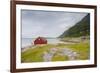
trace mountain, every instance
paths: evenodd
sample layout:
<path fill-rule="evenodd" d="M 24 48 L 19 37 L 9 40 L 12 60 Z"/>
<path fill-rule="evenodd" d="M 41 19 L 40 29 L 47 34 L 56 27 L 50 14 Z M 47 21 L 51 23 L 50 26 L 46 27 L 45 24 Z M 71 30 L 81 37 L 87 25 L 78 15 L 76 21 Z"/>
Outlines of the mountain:
<path fill-rule="evenodd" d="M 70 37 L 74 37 L 85 36 L 90 35 L 90 14 L 87 14 L 83 19 L 70 28 L 68 30 L 64 31 L 64 33 L 59 36 L 59 38 Z"/>

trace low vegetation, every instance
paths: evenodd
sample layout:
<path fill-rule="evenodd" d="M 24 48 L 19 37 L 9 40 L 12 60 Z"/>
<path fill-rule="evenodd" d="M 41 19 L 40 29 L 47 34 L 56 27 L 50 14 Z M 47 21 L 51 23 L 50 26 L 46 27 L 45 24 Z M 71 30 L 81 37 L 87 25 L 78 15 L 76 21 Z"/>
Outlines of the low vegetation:
<path fill-rule="evenodd" d="M 72 44 L 68 43 L 70 44 L 66 43 L 68 44 L 64 43 L 59 43 L 55 45 L 53 44 L 39 45 L 38 45 L 34 47 L 32 47 L 25 51 L 21 53 L 21 62 L 26 62 L 24 63 L 33 62 L 44 62 L 43 57 L 43 53 L 45 52 L 49 52 L 51 48 L 56 48 L 60 50 L 64 48 L 68 48 L 78 53 L 80 55 L 75 59 L 78 60 L 84 60 L 89 59 L 89 50 L 90 52 L 89 40 L 87 40 L 77 43 Z M 70 59 L 66 56 L 62 56 L 57 53 L 56 53 L 53 57 L 51 61 L 67 61 Z"/>

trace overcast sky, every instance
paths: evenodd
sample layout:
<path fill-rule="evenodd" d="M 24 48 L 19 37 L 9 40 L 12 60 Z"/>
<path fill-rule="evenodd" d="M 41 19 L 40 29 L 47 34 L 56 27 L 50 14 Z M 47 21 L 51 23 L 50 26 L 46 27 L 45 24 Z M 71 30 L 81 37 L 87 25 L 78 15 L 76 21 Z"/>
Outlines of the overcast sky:
<path fill-rule="evenodd" d="M 31 10 L 21 10 L 21 14 L 22 18 L 21 16 L 22 23 L 21 21 L 22 25 L 22 37 L 25 38 L 35 38 L 39 36 L 44 37 L 57 37 L 61 35 L 64 31 L 68 29 L 72 26 L 76 24 L 78 22 L 84 17 L 88 14 L 86 13 L 78 13 L 72 12 L 56 11 L 47 11 Z"/>

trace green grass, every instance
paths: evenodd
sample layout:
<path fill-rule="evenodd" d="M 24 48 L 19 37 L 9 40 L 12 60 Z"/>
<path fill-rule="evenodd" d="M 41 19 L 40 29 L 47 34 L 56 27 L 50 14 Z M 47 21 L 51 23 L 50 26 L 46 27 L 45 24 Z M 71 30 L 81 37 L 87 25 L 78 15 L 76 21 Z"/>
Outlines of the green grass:
<path fill-rule="evenodd" d="M 83 60 L 85 60 L 89 58 L 90 50 L 90 45 L 89 41 L 84 41 L 86 42 L 82 42 L 78 44 L 70 44 L 66 46 L 74 51 L 78 52 L 79 54 L 79 55 L 78 59 Z"/>
<path fill-rule="evenodd" d="M 30 49 L 26 51 L 21 54 L 22 56 L 21 55 L 22 62 L 38 62 L 43 61 L 42 57 L 43 53 L 44 52 L 49 50 L 47 49 L 53 47 L 50 45 L 46 45 L 44 46 L 37 46 L 37 47 L 33 49 L 32 48 L 28 48 Z"/>
<path fill-rule="evenodd" d="M 68 60 L 68 57 L 66 56 L 62 56 L 58 54 L 59 55 L 55 55 L 52 59 L 52 61 L 64 61 Z"/>
<path fill-rule="evenodd" d="M 77 52 L 79 55 L 80 56 L 76 59 L 80 60 L 84 60 L 88 59 L 89 55 L 90 48 L 89 43 L 89 41 L 84 41 L 84 42 L 73 44 L 59 44 L 55 45 L 49 44 L 41 46 L 36 46 L 34 49 L 30 48 L 26 51 L 21 53 L 21 62 L 26 62 L 24 63 L 33 62 L 43 62 L 43 58 L 41 57 L 43 57 L 43 53 L 45 52 L 49 52 L 50 48 L 59 48 L 57 49 L 67 48 L 72 49 L 72 50 Z M 69 60 L 68 57 L 64 56 L 63 56 L 56 54 L 52 59 L 52 61 L 64 61 Z"/>

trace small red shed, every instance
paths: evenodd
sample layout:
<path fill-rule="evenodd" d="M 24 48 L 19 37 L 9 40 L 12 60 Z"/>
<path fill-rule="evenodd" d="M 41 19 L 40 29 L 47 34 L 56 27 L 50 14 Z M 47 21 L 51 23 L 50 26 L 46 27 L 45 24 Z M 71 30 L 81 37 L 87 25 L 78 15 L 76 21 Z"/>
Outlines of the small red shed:
<path fill-rule="evenodd" d="M 39 37 L 35 39 L 34 44 L 34 45 L 41 44 L 47 44 L 47 42 L 46 38 L 42 37 Z"/>

